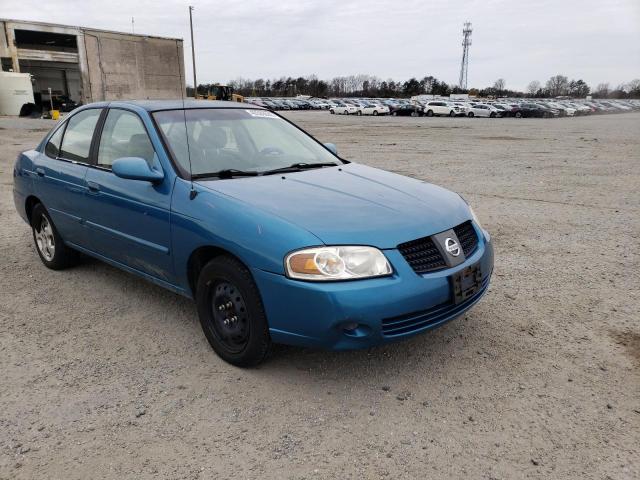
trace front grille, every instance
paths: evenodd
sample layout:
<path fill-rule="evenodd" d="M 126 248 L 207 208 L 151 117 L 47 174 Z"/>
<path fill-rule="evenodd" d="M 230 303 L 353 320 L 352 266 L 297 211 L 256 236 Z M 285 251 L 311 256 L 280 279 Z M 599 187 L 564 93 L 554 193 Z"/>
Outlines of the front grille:
<path fill-rule="evenodd" d="M 421 274 L 446 268 L 447 264 L 431 237 L 424 237 L 419 239 L 414 240 L 400 244 L 397 248 L 415 272 Z M 453 228 L 466 257 L 469 257 L 476 249 L 478 245 L 478 238 L 471 221 L 467 221 Z"/>
<path fill-rule="evenodd" d="M 453 228 L 454 231 L 462 247 L 465 257 L 468 257 L 474 252 L 478 245 L 478 238 L 475 230 L 470 220 Z"/>
<path fill-rule="evenodd" d="M 414 333 L 435 326 L 453 318 L 460 314 L 478 300 L 486 290 L 489 284 L 490 276 L 489 274 L 482 282 L 480 289 L 472 296 L 465 301 L 457 305 L 450 301 L 444 303 L 436 306 L 429 309 L 399 316 L 388 318 L 382 320 L 382 331 L 383 335 L 390 337 Z"/>
<path fill-rule="evenodd" d="M 445 261 L 431 237 L 426 237 L 411 241 L 398 245 L 398 249 L 403 256 L 415 272 L 419 274 L 441 269 L 446 267 Z"/>

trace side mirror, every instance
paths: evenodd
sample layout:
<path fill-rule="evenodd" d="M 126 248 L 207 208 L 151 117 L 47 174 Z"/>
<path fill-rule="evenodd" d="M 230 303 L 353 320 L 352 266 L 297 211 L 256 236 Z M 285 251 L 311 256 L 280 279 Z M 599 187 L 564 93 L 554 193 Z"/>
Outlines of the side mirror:
<path fill-rule="evenodd" d="M 324 143 L 324 146 L 329 150 L 335 155 L 337 156 L 338 154 L 337 148 L 335 144 L 331 143 Z"/>
<path fill-rule="evenodd" d="M 147 161 L 142 158 L 136 157 L 123 157 L 115 160 L 112 165 L 112 170 L 115 175 L 122 178 L 136 180 L 148 181 L 152 183 L 158 183 L 164 179 L 164 173 L 160 170 L 152 169 L 147 162 Z"/>

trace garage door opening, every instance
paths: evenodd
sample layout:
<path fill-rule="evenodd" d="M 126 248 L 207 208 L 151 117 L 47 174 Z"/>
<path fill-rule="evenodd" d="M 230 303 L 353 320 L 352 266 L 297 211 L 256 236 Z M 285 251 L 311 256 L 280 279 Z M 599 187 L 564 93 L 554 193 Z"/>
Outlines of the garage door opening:
<path fill-rule="evenodd" d="M 21 30 L 15 29 L 15 40 L 18 53 L 20 72 L 33 74 L 33 83 L 34 97 L 36 104 L 44 110 L 48 110 L 52 100 L 54 108 L 64 111 L 70 110 L 82 101 L 82 85 L 79 64 L 77 37 L 73 35 L 42 31 Z"/>

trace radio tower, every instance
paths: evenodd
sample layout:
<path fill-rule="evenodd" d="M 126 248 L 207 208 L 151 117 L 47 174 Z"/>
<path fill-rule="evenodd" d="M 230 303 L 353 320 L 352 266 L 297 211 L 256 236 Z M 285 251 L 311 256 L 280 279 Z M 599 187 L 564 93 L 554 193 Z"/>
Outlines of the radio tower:
<path fill-rule="evenodd" d="M 472 30 L 470 22 L 465 22 L 463 30 L 463 40 L 462 44 L 463 48 L 463 53 L 460 71 L 459 83 L 459 87 L 466 90 L 467 88 L 468 65 L 469 55 L 469 47 L 471 44 L 471 36 Z"/>

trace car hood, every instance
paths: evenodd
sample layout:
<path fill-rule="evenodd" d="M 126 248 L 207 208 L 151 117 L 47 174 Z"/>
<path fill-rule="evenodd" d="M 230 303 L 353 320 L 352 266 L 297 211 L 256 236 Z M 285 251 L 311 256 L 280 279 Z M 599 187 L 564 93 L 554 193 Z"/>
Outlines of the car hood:
<path fill-rule="evenodd" d="M 380 248 L 394 248 L 401 243 L 449 229 L 471 218 L 469 208 L 459 195 L 437 186 L 415 179 L 354 163 L 341 166 L 310 170 L 279 175 L 200 181 L 196 182 L 213 191 L 233 198 L 247 205 L 280 217 L 311 232 L 326 244 L 344 244 L 371 245 Z"/>

